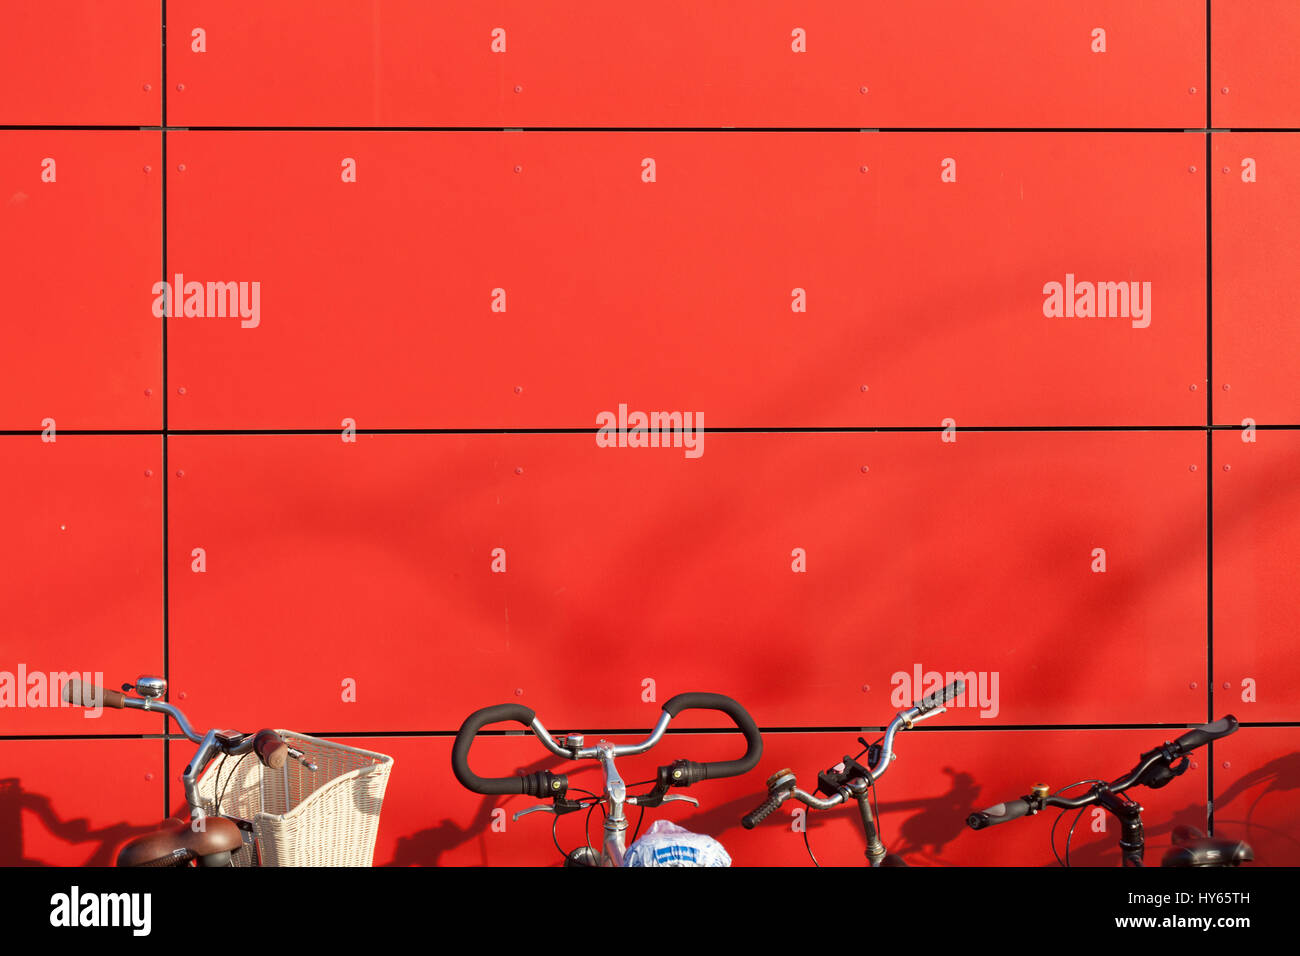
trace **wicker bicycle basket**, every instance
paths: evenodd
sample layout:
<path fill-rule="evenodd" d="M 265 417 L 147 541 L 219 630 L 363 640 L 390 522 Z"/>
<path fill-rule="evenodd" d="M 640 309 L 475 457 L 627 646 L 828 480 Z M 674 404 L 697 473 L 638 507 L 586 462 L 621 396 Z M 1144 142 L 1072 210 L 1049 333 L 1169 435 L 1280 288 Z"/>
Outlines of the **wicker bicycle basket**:
<path fill-rule="evenodd" d="M 283 738 L 319 768 L 314 772 L 291 758 L 280 771 L 265 767 L 253 753 L 240 757 L 223 757 L 212 762 L 197 785 L 203 812 L 251 822 L 262 866 L 371 866 L 384 794 L 393 762 L 390 756 L 281 730 Z M 235 865 L 250 866 L 258 863 L 249 848 L 234 855 Z"/>

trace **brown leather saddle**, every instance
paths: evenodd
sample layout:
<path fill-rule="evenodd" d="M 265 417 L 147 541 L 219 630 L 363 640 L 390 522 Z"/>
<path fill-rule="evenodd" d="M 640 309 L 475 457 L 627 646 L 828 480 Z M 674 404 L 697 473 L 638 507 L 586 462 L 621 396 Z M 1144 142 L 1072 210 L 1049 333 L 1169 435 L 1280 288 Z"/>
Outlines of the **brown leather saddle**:
<path fill-rule="evenodd" d="M 229 866 L 231 854 L 243 847 L 243 838 L 237 823 L 223 817 L 210 816 L 204 820 L 201 828 L 196 829 L 190 820 L 174 817 L 157 829 L 132 839 L 120 849 L 116 866 L 125 867 L 172 867 L 187 866 L 196 861 L 202 866 Z"/>

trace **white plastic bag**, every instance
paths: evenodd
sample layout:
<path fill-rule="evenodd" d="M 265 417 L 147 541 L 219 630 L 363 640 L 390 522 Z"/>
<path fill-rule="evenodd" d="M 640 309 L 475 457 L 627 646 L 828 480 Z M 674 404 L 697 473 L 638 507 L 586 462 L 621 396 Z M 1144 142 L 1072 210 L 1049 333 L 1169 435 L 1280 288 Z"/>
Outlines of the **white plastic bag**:
<path fill-rule="evenodd" d="M 668 867 L 730 867 L 731 858 L 720 843 L 710 836 L 691 832 L 669 821 L 660 819 L 656 821 L 646 832 L 627 849 L 623 866 Z"/>

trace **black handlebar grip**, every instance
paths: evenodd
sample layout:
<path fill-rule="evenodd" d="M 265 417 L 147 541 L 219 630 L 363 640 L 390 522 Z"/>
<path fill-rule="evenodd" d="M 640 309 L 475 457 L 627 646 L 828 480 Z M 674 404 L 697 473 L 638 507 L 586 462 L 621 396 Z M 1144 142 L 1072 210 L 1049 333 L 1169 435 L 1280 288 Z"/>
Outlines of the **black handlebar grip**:
<path fill-rule="evenodd" d="M 942 688 L 922 697 L 916 705 L 922 714 L 926 714 L 951 701 L 964 692 L 965 682 L 959 679 Z"/>
<path fill-rule="evenodd" d="M 452 750 L 452 767 L 457 780 L 470 791 L 486 795 L 502 795 L 534 793 L 538 775 L 485 778 L 477 776 L 469 767 L 468 754 L 476 735 L 487 724 L 511 720 L 530 726 L 535 717 L 535 711 L 521 704 L 509 703 L 480 709 L 467 717 L 458 731 Z"/>
<path fill-rule="evenodd" d="M 762 755 L 762 737 L 753 719 L 740 703 L 729 697 L 717 693 L 689 692 L 676 695 L 663 704 L 662 710 L 674 718 L 681 712 L 688 709 L 718 710 L 730 717 L 745 737 L 747 748 L 744 755 L 737 760 L 707 762 L 697 765 L 701 771 L 700 779 L 716 779 L 741 775 L 750 771 L 757 765 Z"/>
<path fill-rule="evenodd" d="M 990 826 L 1021 818 L 1029 814 L 1031 808 L 1029 802 L 1022 798 L 993 806 L 983 811 L 970 814 L 967 818 L 966 823 L 971 829 L 980 830 Z"/>
<path fill-rule="evenodd" d="M 1227 715 L 1219 720 L 1194 728 L 1177 739 L 1174 743 L 1183 753 L 1187 753 L 1211 741 L 1230 735 L 1238 729 L 1238 720 L 1232 715 Z"/>
<path fill-rule="evenodd" d="M 284 768 L 288 755 L 288 744 L 277 732 L 271 729 L 263 729 L 257 733 L 254 739 L 253 749 L 262 764 L 269 768 L 278 770 Z"/>
<path fill-rule="evenodd" d="M 752 829 L 760 822 L 777 809 L 783 800 L 783 794 L 772 794 L 766 801 L 753 811 L 742 818 L 742 826 L 746 829 Z"/>

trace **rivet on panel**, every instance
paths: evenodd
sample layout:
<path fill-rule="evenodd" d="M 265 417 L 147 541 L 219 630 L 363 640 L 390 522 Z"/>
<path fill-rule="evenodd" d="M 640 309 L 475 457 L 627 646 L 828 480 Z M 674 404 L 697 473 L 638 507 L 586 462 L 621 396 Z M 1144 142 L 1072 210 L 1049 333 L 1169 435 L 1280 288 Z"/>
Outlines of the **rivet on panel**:
<path fill-rule="evenodd" d="M 863 165 L 859 168 L 861 173 L 865 173 L 869 172 L 869 167 L 865 165 Z"/>
<path fill-rule="evenodd" d="M 176 86 L 177 91 L 183 92 L 185 88 L 184 83 L 178 83 Z"/>
<path fill-rule="evenodd" d="M 865 473 L 869 473 L 870 470 L 868 465 L 861 465 L 861 472 L 865 474 Z"/>
<path fill-rule="evenodd" d="M 185 164 L 178 164 L 177 171 L 182 173 L 186 171 L 186 167 Z"/>
<path fill-rule="evenodd" d="M 864 94 L 868 93 L 868 87 L 864 86 L 863 86 L 861 87 L 860 88 L 860 93 Z"/>
<path fill-rule="evenodd" d="M 1230 390 L 1230 384 L 1226 383 L 1222 385 L 1222 388 L 1225 392 Z"/>
<path fill-rule="evenodd" d="M 1198 469 L 1197 465 L 1193 464 L 1189 466 L 1189 470 L 1192 472 L 1196 472 Z"/>
<path fill-rule="evenodd" d="M 514 389 L 515 394 L 521 394 L 523 390 L 521 386 L 515 386 Z"/>
<path fill-rule="evenodd" d="M 1229 89 L 1228 87 L 1224 87 L 1222 88 L 1221 89 L 1221 94 L 1225 95 L 1229 93 Z"/>
<path fill-rule="evenodd" d="M 863 384 L 862 386 L 861 384 L 861 391 L 865 393 L 869 391 L 869 387 L 867 384 Z"/>
<path fill-rule="evenodd" d="M 520 173 L 522 172 L 522 168 L 519 164 L 514 167 L 514 172 L 516 173 Z"/>
<path fill-rule="evenodd" d="M 177 478 L 183 478 L 185 474 L 184 470 L 177 470 L 175 473 Z"/>
<path fill-rule="evenodd" d="M 1199 769 L 1199 764 L 1195 761 L 1190 761 L 1190 769 L 1195 770 Z"/>
<path fill-rule="evenodd" d="M 1231 765 L 1230 761 L 1223 761 L 1222 765 L 1224 769 L 1230 769 Z"/>
<path fill-rule="evenodd" d="M 1230 172 L 1230 168 L 1225 166 L 1226 167 L 1222 167 L 1222 173 L 1227 174 Z"/>
<path fill-rule="evenodd" d="M 182 691 L 178 694 L 178 698 L 181 700 L 187 699 L 187 692 Z"/>
<path fill-rule="evenodd" d="M 1189 689 L 1194 690 L 1198 689 L 1198 684 L 1195 682 L 1189 682 Z"/>
<path fill-rule="evenodd" d="M 147 174 L 147 173 L 151 173 L 151 166 L 146 164 L 143 168 L 143 172 Z"/>
<path fill-rule="evenodd" d="M 1231 465 L 1229 464 L 1224 464 L 1222 469 L 1226 472 L 1231 471 Z"/>
<path fill-rule="evenodd" d="M 187 391 L 186 387 L 182 386 L 178 387 L 177 391 L 179 395 L 186 395 Z"/>
<path fill-rule="evenodd" d="M 518 85 L 517 84 L 514 88 L 514 92 L 517 93 L 521 93 L 522 91 L 522 86 Z"/>
<path fill-rule="evenodd" d="M 515 470 L 515 474 L 518 475 L 522 475 L 524 471 L 525 470 L 521 467 L 516 467 Z"/>
<path fill-rule="evenodd" d="M 1197 167 L 1195 166 L 1190 166 L 1188 167 L 1189 173 L 1196 173 L 1197 171 Z"/>
<path fill-rule="evenodd" d="M 515 688 L 515 696 L 522 696 L 524 692 L 523 688 Z"/>
<path fill-rule="evenodd" d="M 155 776 L 151 773 L 146 773 L 143 778 L 148 782 L 152 782 Z"/>
<path fill-rule="evenodd" d="M 151 478 L 153 473 L 151 469 L 145 469 L 144 474 L 145 478 Z"/>
<path fill-rule="evenodd" d="M 1223 681 L 1223 689 L 1227 690 L 1232 688 L 1232 684 L 1228 681 Z"/>
<path fill-rule="evenodd" d="M 60 528 L 61 531 L 66 531 L 66 525 L 61 525 Z"/>
<path fill-rule="evenodd" d="M 153 393 L 151 388 L 147 388 L 143 390 L 146 397 L 151 397 Z"/>
<path fill-rule="evenodd" d="M 1197 88 L 1195 87 L 1190 87 L 1189 90 L 1189 94 L 1193 94 L 1197 93 Z"/>
<path fill-rule="evenodd" d="M 864 683 L 861 688 L 864 693 L 870 692 L 870 685 Z"/>
<path fill-rule="evenodd" d="M 1193 391 L 1197 391 L 1198 386 L 1194 383 L 1193 383 L 1189 386 L 1189 390 Z"/>
<path fill-rule="evenodd" d="M 145 83 L 142 87 L 143 91 L 150 92 L 152 87 L 150 83 Z"/>

